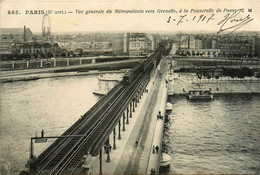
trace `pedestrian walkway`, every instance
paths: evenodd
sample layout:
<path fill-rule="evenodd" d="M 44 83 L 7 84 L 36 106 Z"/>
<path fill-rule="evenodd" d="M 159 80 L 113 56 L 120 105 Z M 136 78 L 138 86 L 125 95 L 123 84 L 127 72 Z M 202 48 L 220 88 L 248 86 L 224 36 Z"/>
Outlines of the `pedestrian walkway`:
<path fill-rule="evenodd" d="M 167 97 L 167 88 L 166 85 L 163 89 L 162 96 L 158 97 L 160 98 L 160 104 L 159 111 L 157 115 L 157 120 L 155 126 L 155 131 L 152 143 L 152 149 L 150 152 L 149 162 L 147 167 L 146 174 L 152 174 L 156 173 L 157 174 L 159 173 L 160 161 L 160 156 L 162 152 L 162 142 L 163 134 L 166 109 Z"/>

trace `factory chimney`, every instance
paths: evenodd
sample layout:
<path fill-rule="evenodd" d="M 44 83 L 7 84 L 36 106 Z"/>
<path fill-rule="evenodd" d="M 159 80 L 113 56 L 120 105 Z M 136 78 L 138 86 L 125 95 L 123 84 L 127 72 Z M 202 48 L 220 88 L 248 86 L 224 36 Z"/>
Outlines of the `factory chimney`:
<path fill-rule="evenodd" d="M 26 41 L 26 26 L 24 26 L 24 41 Z"/>

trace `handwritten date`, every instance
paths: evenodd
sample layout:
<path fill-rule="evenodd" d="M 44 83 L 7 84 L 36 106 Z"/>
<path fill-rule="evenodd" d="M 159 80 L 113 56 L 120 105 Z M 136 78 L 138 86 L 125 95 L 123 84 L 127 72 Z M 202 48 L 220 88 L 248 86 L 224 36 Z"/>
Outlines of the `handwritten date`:
<path fill-rule="evenodd" d="M 219 20 L 217 20 L 217 26 L 219 26 L 217 33 L 220 33 L 228 30 L 229 34 L 232 33 L 240 28 L 244 26 L 253 20 L 255 20 L 249 14 L 245 16 L 241 17 L 241 13 L 243 13 L 243 10 L 241 9 L 238 10 L 232 13 L 225 14 L 224 17 Z M 215 14 L 207 15 L 201 14 L 203 15 L 196 15 L 191 18 L 186 14 L 185 15 L 181 15 L 177 18 L 173 18 L 170 16 L 168 17 L 167 22 L 168 23 L 172 22 L 176 22 L 177 27 L 183 23 L 185 23 L 191 21 L 198 23 L 204 23 L 206 24 L 210 22 L 211 21 L 216 21 L 215 18 Z"/>
<path fill-rule="evenodd" d="M 167 23 L 170 23 L 170 21 L 177 22 L 177 26 L 184 22 L 193 21 L 198 23 L 200 22 L 204 22 L 208 23 L 210 21 L 215 19 L 213 17 L 216 15 L 214 14 L 209 15 L 211 16 L 207 16 L 203 14 L 198 16 L 194 15 L 192 19 L 188 19 L 187 16 L 187 14 L 183 15 L 182 15 L 178 18 L 180 19 L 172 18 L 170 15 L 167 21 Z"/>

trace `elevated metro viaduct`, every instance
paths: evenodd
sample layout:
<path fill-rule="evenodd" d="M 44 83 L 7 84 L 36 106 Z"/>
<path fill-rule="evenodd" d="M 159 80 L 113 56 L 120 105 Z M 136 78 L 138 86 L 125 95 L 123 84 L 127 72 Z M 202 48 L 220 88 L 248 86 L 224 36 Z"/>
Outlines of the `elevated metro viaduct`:
<path fill-rule="evenodd" d="M 93 157 L 100 156 L 100 169 L 99 173 L 102 174 L 102 153 L 103 145 L 107 155 L 107 161 L 110 161 L 109 153 L 112 148 L 116 150 L 116 125 L 118 128 L 118 134 L 117 136 L 120 141 L 121 137 L 121 130 L 125 131 L 125 124 L 128 124 L 130 119 L 135 111 L 135 109 L 149 82 L 152 73 L 160 62 L 162 54 L 166 51 L 164 46 L 160 46 L 155 53 L 142 63 L 140 63 L 139 67 L 133 69 L 124 77 L 123 81 L 116 85 L 107 95 L 103 97 L 85 114 L 44 151 L 36 158 L 33 154 L 33 148 L 31 151 L 31 156 L 28 162 L 29 166 L 29 174 L 88 174 L 93 160 Z M 113 142 L 112 147 L 109 143 L 109 136 L 113 131 Z M 31 138 L 31 144 L 33 144 L 34 139 L 38 138 Z M 49 137 L 41 137 L 45 139 Z"/>

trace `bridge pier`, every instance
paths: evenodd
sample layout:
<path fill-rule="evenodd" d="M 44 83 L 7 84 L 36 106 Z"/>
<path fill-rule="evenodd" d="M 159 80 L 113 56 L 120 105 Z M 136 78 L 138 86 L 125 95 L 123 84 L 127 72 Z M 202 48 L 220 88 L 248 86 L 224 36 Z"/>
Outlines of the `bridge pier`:
<path fill-rule="evenodd" d="M 141 100 L 142 96 L 142 89 L 141 87 L 139 94 L 139 100 Z"/>
<path fill-rule="evenodd" d="M 129 124 L 129 108 L 127 106 L 127 119 L 126 124 Z"/>
<path fill-rule="evenodd" d="M 143 84 L 141 87 L 140 93 L 139 96 L 140 94 L 139 99 L 143 98 L 142 97 L 143 93 Z"/>
<path fill-rule="evenodd" d="M 102 147 L 100 150 L 99 157 L 99 161 L 100 159 L 99 164 L 100 164 L 99 175 L 102 175 Z"/>
<path fill-rule="evenodd" d="M 133 102 L 132 108 L 133 107 L 132 111 L 133 109 L 133 112 L 135 112 L 135 108 L 134 103 L 135 99 L 134 98 L 132 102 Z"/>
<path fill-rule="evenodd" d="M 129 117 L 132 118 L 132 101 L 130 104 L 130 113 Z"/>
<path fill-rule="evenodd" d="M 141 86 L 139 90 L 138 91 L 138 95 L 137 93 L 138 97 L 137 95 L 138 99 L 137 97 L 138 101 L 138 104 L 141 98 Z"/>
<path fill-rule="evenodd" d="M 123 112 L 123 126 L 122 131 L 125 131 L 125 112 Z"/>
<path fill-rule="evenodd" d="M 121 126 L 121 119 L 119 119 L 118 126 L 118 133 L 119 131 L 118 136 L 118 140 L 121 140 L 121 128 L 120 130 Z"/>
<path fill-rule="evenodd" d="M 114 128 L 113 131 L 113 150 L 116 150 L 116 137 L 115 139 L 116 135 L 116 128 Z"/>
<path fill-rule="evenodd" d="M 110 157 L 111 145 L 109 143 L 109 139 L 108 137 L 107 143 L 105 145 L 105 149 L 107 156 L 106 162 L 110 162 Z"/>

